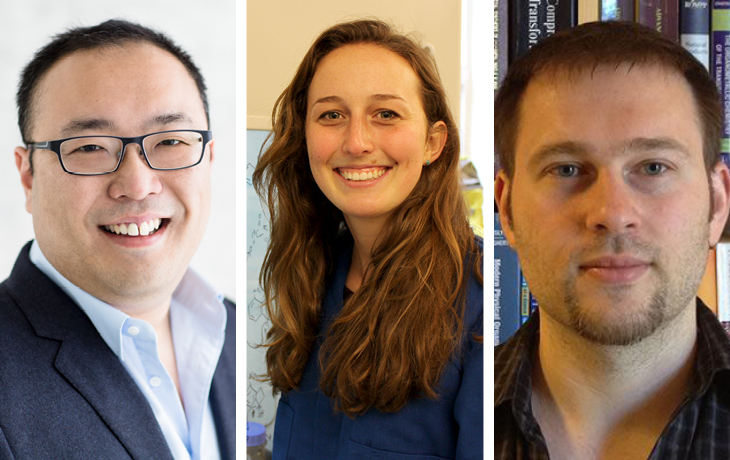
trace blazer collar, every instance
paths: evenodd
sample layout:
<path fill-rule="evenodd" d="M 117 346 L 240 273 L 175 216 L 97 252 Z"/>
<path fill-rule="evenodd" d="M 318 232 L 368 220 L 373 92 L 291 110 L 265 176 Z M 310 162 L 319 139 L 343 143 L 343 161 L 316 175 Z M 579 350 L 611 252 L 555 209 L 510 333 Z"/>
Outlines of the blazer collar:
<path fill-rule="evenodd" d="M 22 250 L 7 281 L 8 293 L 15 301 L 34 329 L 38 336 L 61 342 L 54 363 L 56 370 L 63 375 L 94 409 L 135 459 L 145 459 L 149 458 L 173 460 L 169 449 L 149 404 L 119 360 L 108 347 L 83 311 L 51 280 L 32 264 L 29 257 L 30 242 Z"/>

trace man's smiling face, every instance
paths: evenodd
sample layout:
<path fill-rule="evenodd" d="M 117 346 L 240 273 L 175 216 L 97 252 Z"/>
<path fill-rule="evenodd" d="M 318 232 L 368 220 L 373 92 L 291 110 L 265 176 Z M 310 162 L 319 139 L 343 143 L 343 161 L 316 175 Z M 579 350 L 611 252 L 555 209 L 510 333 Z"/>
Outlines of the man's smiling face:
<path fill-rule="evenodd" d="M 162 294 L 171 295 L 185 271 L 203 236 L 210 210 L 210 177 L 213 148 L 212 142 L 206 146 L 203 161 L 195 167 L 173 171 L 154 171 L 147 165 L 138 145 L 129 145 L 119 169 L 111 174 L 96 176 L 76 176 L 64 172 L 57 156 L 50 150 L 36 150 L 33 154 L 33 174 L 29 173 L 28 150 L 16 148 L 16 158 L 26 195 L 26 208 L 32 214 L 36 239 L 46 258 L 65 278 L 94 296 L 116 306 L 139 304 Z M 131 43 L 75 52 L 56 62 L 38 83 L 32 103 L 31 137 L 34 143 L 77 136 L 104 135 L 131 137 L 155 132 L 182 129 L 204 130 L 208 128 L 202 101 L 195 82 L 181 62 L 170 53 L 148 43 Z M 119 235 L 108 230 L 122 224 L 126 227 L 160 227 L 149 235 Z"/>

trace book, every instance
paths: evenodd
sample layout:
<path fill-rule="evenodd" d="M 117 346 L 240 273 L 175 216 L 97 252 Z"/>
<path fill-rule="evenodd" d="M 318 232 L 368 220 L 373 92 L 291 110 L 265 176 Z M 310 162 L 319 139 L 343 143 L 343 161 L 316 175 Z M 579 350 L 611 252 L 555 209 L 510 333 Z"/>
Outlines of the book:
<path fill-rule="evenodd" d="M 712 0 L 711 33 L 711 44 L 712 48 L 711 61 L 711 71 L 719 92 L 721 96 L 723 107 L 730 107 L 730 69 L 726 68 L 725 62 L 730 59 L 730 0 Z M 730 117 L 726 114 L 724 121 L 723 132 L 721 144 L 721 152 L 725 154 L 730 154 Z"/>
<path fill-rule="evenodd" d="M 494 63 L 495 67 L 494 74 L 494 84 L 495 96 L 499 86 L 507 73 L 509 52 L 508 43 L 508 7 L 507 0 L 494 0 L 494 22 Z"/>
<path fill-rule="evenodd" d="M 716 248 L 716 266 L 717 288 L 717 313 L 718 319 L 729 334 L 730 332 L 730 243 L 719 243 Z"/>
<path fill-rule="evenodd" d="M 635 7 L 634 0 L 600 0 L 599 16 L 600 20 L 605 21 L 613 20 L 622 21 L 634 21 L 635 17 Z"/>
<path fill-rule="evenodd" d="M 652 28 L 663 34 L 666 37 L 679 42 L 679 0 L 637 0 L 636 17 L 636 21 Z"/>
<path fill-rule="evenodd" d="M 529 318 L 531 312 L 530 309 L 530 291 L 525 278 L 521 272 L 520 275 L 520 324 L 524 324 Z"/>
<path fill-rule="evenodd" d="M 710 15 L 709 0 L 681 0 L 679 13 L 680 35 L 680 44 L 691 53 L 709 70 L 710 52 Z"/>
<path fill-rule="evenodd" d="M 526 279 L 522 273 L 520 273 L 521 288 L 520 303 L 520 324 L 525 324 L 532 314 L 537 308 L 537 301 L 530 290 Z"/>
<path fill-rule="evenodd" d="M 521 284 L 519 263 L 517 255 L 505 239 L 498 213 L 494 212 L 494 346 L 504 342 L 515 333 L 521 324 L 520 319 Z"/>
<path fill-rule="evenodd" d="M 508 27 L 509 41 L 509 58 L 510 62 L 526 53 L 529 49 L 542 39 L 557 32 L 577 25 L 577 0 L 510 0 L 509 7 L 509 23 Z"/>

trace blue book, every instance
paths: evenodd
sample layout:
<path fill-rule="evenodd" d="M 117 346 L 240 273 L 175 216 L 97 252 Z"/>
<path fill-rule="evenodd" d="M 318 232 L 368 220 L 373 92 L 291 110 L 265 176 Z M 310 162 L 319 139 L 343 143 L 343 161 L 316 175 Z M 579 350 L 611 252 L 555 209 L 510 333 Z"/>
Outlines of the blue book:
<path fill-rule="evenodd" d="M 709 0 L 680 0 L 680 44 L 691 53 L 704 65 L 709 70 L 710 41 L 710 9 Z"/>
<path fill-rule="evenodd" d="M 599 15 L 601 21 L 607 21 L 611 20 L 622 21 L 633 21 L 635 17 L 635 7 L 634 0 L 600 0 L 600 10 Z"/>
<path fill-rule="evenodd" d="M 508 244 L 504 236 L 498 213 L 494 212 L 494 219 L 494 346 L 504 342 L 516 332 L 520 325 L 521 291 L 520 269 L 517 254 Z"/>
<path fill-rule="evenodd" d="M 730 60 L 730 0 L 712 0 L 712 18 L 711 22 L 712 32 L 712 63 L 711 72 L 717 86 L 719 92 L 722 98 L 723 107 L 727 107 L 730 102 L 730 71 L 725 64 L 726 60 Z M 730 153 L 730 118 L 726 113 L 724 121 L 721 149 L 721 153 Z"/>

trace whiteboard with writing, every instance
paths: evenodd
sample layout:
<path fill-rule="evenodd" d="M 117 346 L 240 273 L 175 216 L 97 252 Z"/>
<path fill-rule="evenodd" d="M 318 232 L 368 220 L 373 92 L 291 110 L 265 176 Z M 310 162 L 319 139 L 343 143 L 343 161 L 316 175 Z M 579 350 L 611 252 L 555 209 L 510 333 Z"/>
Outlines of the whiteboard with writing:
<path fill-rule="evenodd" d="M 269 240 L 269 228 L 268 215 L 262 208 L 261 203 L 253 188 L 251 179 L 261 147 L 269 133 L 268 131 L 247 130 L 246 184 L 247 190 L 246 214 L 247 224 L 246 270 L 247 334 L 247 421 L 260 423 L 266 426 L 269 449 L 272 445 L 273 428 L 278 398 L 272 395 L 272 388 L 268 383 L 258 381 L 255 376 L 265 374 L 265 348 L 257 346 L 264 343 L 270 324 L 263 303 L 263 293 L 258 281 L 259 274 Z"/>

